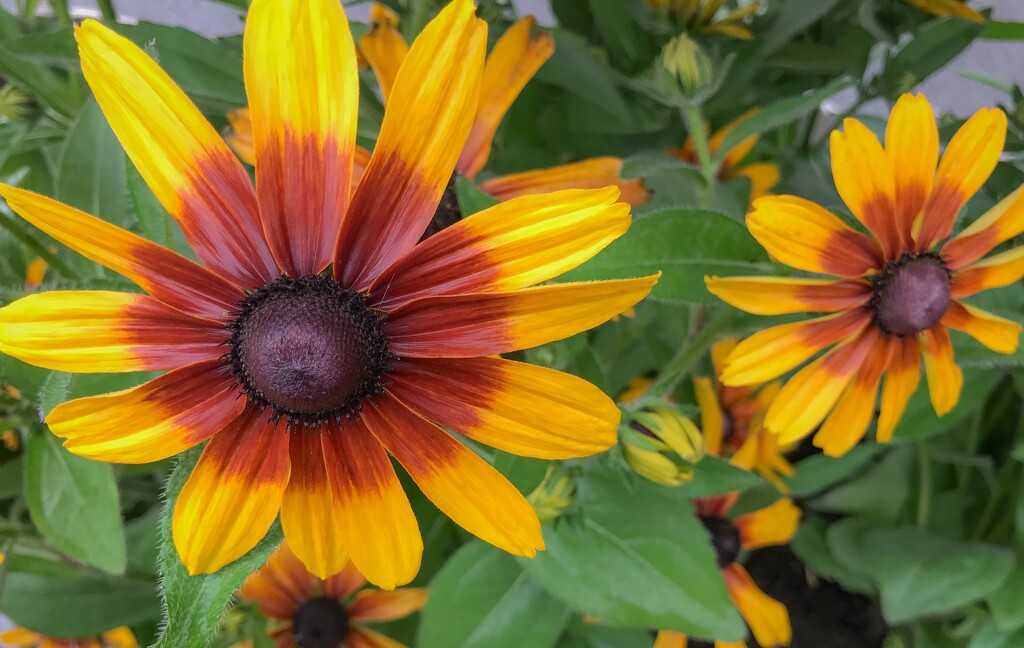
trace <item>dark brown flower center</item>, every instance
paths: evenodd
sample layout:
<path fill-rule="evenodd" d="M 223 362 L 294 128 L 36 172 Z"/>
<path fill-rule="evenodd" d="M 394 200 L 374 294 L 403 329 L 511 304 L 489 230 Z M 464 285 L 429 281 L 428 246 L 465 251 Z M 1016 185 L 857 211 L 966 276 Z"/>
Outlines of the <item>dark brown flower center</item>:
<path fill-rule="evenodd" d="M 271 407 L 277 419 L 285 416 L 293 426 L 315 426 L 331 418 L 338 420 L 359 414 L 362 399 L 384 392 L 381 379 L 390 357 L 379 314 L 368 308 L 361 294 L 340 287 L 328 276 L 307 276 L 299 279 L 283 277 L 249 295 L 241 305 L 239 316 L 229 325 L 232 332 L 228 359 L 251 405 L 263 409 Z"/>
<path fill-rule="evenodd" d="M 724 568 L 736 561 L 741 549 L 739 531 L 730 520 L 719 517 L 707 517 L 701 516 L 700 519 L 710 536 L 712 544 L 716 552 L 717 561 L 720 568 Z"/>
<path fill-rule="evenodd" d="M 348 619 L 344 607 L 338 600 L 325 598 L 316 598 L 307 601 L 300 607 L 293 618 L 292 632 L 296 642 L 300 648 L 339 648 L 347 636 L 349 631 Z"/>
<path fill-rule="evenodd" d="M 875 324 L 885 333 L 901 336 L 913 335 L 934 325 L 942 318 L 950 304 L 950 273 L 941 259 L 935 254 L 915 254 L 907 253 L 897 261 L 891 262 L 872 280 L 873 294 L 870 303 Z"/>
<path fill-rule="evenodd" d="M 422 241 L 456 223 L 463 218 L 457 195 L 456 184 L 457 174 L 453 174 L 442 196 L 441 200 L 429 225 L 421 238 Z"/>

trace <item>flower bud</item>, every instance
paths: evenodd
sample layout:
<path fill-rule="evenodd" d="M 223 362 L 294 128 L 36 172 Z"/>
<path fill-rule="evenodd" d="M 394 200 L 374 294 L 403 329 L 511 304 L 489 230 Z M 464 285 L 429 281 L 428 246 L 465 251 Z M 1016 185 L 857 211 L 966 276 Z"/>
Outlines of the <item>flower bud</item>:
<path fill-rule="evenodd" d="M 626 460 L 632 469 L 646 479 L 666 486 L 677 486 L 692 479 L 692 466 L 704 456 L 704 445 L 700 430 L 688 418 L 669 408 L 636 412 L 633 419 L 623 433 L 622 443 Z"/>
<path fill-rule="evenodd" d="M 680 84 L 685 94 L 692 96 L 699 90 L 712 82 L 714 75 L 714 67 L 711 60 L 697 43 L 684 33 L 678 35 L 667 44 L 661 54 L 662 65 Z"/>

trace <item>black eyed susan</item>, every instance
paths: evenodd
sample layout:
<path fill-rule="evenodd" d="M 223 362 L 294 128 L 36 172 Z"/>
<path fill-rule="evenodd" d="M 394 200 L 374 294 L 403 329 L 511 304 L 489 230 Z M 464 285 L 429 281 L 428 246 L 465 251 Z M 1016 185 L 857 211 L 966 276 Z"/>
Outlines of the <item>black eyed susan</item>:
<path fill-rule="evenodd" d="M 753 34 L 743 23 L 760 9 L 761 3 L 756 0 L 731 9 L 722 9 L 728 0 L 648 0 L 648 4 L 656 11 L 665 14 L 689 30 L 711 35 L 715 34 L 743 40 L 752 40 Z"/>
<path fill-rule="evenodd" d="M 79 291 L 33 294 L 0 309 L 0 351 L 38 366 L 69 372 L 169 371 L 154 380 L 124 392 L 70 401 L 52 410 L 46 422 L 72 452 L 98 460 L 127 463 L 154 462 L 208 441 L 174 511 L 172 533 L 179 555 L 191 573 L 213 572 L 251 549 L 279 515 L 291 550 L 319 577 L 335 574 L 350 560 L 369 580 L 387 589 L 409 581 L 418 571 L 423 546 L 417 523 L 388 455 L 394 456 L 428 497 L 452 519 L 485 540 L 516 554 L 531 556 L 543 546 L 539 522 L 527 501 L 503 476 L 441 427 L 509 452 L 548 459 L 586 456 L 614 445 L 619 414 L 614 402 L 590 384 L 571 375 L 498 358 L 499 354 L 556 340 L 598 325 L 643 299 L 657 278 L 535 286 L 584 261 L 624 232 L 631 218 L 616 189 L 572 190 L 512 200 L 470 217 L 417 245 L 447 185 L 475 116 L 487 33 L 470 0 L 456 0 L 439 13 L 413 45 L 397 77 L 375 150 L 356 192 L 350 193 L 358 92 L 356 52 L 344 13 L 337 0 L 254 0 L 245 27 L 244 66 L 257 160 L 255 190 L 237 157 L 170 78 L 140 49 L 99 23 L 86 20 L 76 31 L 84 74 L 120 142 L 162 204 L 176 218 L 204 267 L 113 225 L 28 191 L 0 186 L 11 208 L 58 240 L 135 281 L 149 294 Z"/>
<path fill-rule="evenodd" d="M 985 17 L 981 14 L 967 5 L 965 0 L 904 0 L 906 3 L 937 16 L 944 17 L 956 17 L 978 23 L 986 23 Z"/>
<path fill-rule="evenodd" d="M 737 346 L 736 339 L 725 339 L 713 345 L 711 352 L 716 381 L 706 377 L 694 377 L 695 396 L 700 410 L 704 444 L 709 454 L 731 458 L 732 463 L 745 469 L 755 471 L 782 492 L 787 489 L 780 476 L 791 476 L 795 470 L 782 454 L 783 450 L 775 434 L 763 427 L 764 414 L 782 386 L 777 380 L 765 385 L 748 385 L 733 387 L 722 384 L 721 377 L 726 358 Z"/>
<path fill-rule="evenodd" d="M 834 183 L 848 208 L 871 234 L 856 232 L 823 207 L 794 196 L 766 197 L 756 201 L 746 221 L 751 234 L 778 260 L 800 270 L 838 276 L 834 279 L 804 278 L 707 278 L 708 290 L 729 303 L 748 312 L 765 315 L 813 311 L 830 313 L 817 319 L 778 326 L 756 334 L 740 343 L 727 359 L 722 374 L 723 384 L 735 386 L 764 382 L 793 369 L 827 347 L 832 349 L 793 375 L 769 406 L 764 423 L 784 444 L 806 436 L 825 419 L 813 442 L 828 455 L 842 455 L 861 439 L 873 417 L 877 393 L 884 374 L 877 431 L 878 441 L 888 441 L 918 383 L 922 358 L 933 408 L 941 416 L 957 404 L 964 377 L 954 360 L 948 329 L 963 331 L 998 353 L 1015 352 L 1021 326 L 961 301 L 985 289 L 1008 285 L 1024 276 L 1024 246 L 982 259 L 990 250 L 1024 231 L 1024 187 L 1017 190 L 956 236 L 948 240 L 957 214 L 993 171 L 1004 144 L 1007 118 L 1001 111 L 982 109 L 966 122 L 948 144 L 939 162 L 939 137 L 931 107 L 923 96 L 903 95 L 892 110 L 883 145 L 859 120 L 846 119 L 844 133 L 833 132 L 831 142 Z"/>
<path fill-rule="evenodd" d="M 790 644 L 792 633 L 788 612 L 784 605 L 768 596 L 761 590 L 738 560 L 742 551 L 786 544 L 791 540 L 799 524 L 801 513 L 791 500 L 784 498 L 765 508 L 731 519 L 728 514 L 736 501 L 737 494 L 695 499 L 696 510 L 710 537 L 730 597 L 748 626 L 757 644 L 763 648 L 778 648 Z M 654 648 L 684 648 L 711 644 L 717 648 L 745 647 L 747 642 L 703 642 L 675 632 L 663 631 L 658 634 Z"/>
<path fill-rule="evenodd" d="M 103 633 L 100 636 L 69 639 L 65 638 L 52 637 L 23 628 L 17 627 L 0 633 L 0 645 L 23 648 L 138 648 L 137 639 L 128 627 L 119 627 Z"/>
<path fill-rule="evenodd" d="M 402 648 L 402 644 L 370 628 L 364 624 L 392 621 L 403 618 L 422 608 L 427 598 L 427 590 L 420 588 L 402 588 L 391 591 L 365 589 L 366 579 L 350 562 L 337 573 L 323 579 L 310 573 L 285 542 L 275 551 L 261 568 L 248 577 L 238 594 L 241 599 L 255 603 L 260 611 L 275 622 L 270 629 L 270 636 L 278 648 Z"/>
<path fill-rule="evenodd" d="M 486 62 L 480 87 L 480 96 L 468 138 L 456 165 L 455 172 L 474 180 L 487 164 L 497 127 L 518 95 L 554 51 L 555 44 L 551 34 L 538 29 L 534 17 L 526 17 L 509 28 L 496 43 Z M 620 175 L 623 160 L 613 157 L 599 157 L 539 170 L 533 170 L 486 179 L 479 184 L 481 189 L 501 202 L 519 196 L 540 194 L 563 189 L 587 189 L 615 186 L 620 188 L 623 201 L 636 205 L 646 201 L 647 193 L 639 180 L 623 180 Z M 388 8 L 376 3 L 371 6 L 371 30 L 358 43 L 360 53 L 376 74 L 385 103 L 391 100 L 399 71 L 410 50 L 397 28 L 398 16 Z M 232 131 L 227 138 L 243 160 L 254 164 L 247 113 L 244 109 L 231 113 Z M 461 218 L 452 183 L 440 205 L 436 221 L 427 233 L 432 234 Z M 369 158 L 369 153 L 357 148 L 356 163 L 357 177 Z"/>

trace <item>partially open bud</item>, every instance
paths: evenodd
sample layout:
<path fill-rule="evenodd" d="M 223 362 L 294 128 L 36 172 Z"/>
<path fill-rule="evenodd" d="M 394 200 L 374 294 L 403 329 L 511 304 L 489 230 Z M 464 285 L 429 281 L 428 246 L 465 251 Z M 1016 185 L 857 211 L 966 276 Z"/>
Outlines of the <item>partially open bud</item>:
<path fill-rule="evenodd" d="M 664 48 L 661 55 L 662 65 L 680 84 L 685 94 L 692 96 L 700 89 L 712 82 L 714 75 L 714 67 L 711 60 L 699 45 L 684 32 L 671 40 Z"/>
<path fill-rule="evenodd" d="M 704 454 L 704 447 L 702 435 L 694 423 L 676 411 L 667 407 L 654 410 L 637 411 L 622 433 L 622 444 L 626 460 L 634 471 L 648 480 L 667 486 L 678 486 L 693 478 L 692 465 L 700 461 Z"/>
<path fill-rule="evenodd" d="M 527 498 L 542 523 L 561 516 L 574 502 L 575 484 L 567 473 L 560 471 L 553 465 L 548 468 L 543 480 Z"/>

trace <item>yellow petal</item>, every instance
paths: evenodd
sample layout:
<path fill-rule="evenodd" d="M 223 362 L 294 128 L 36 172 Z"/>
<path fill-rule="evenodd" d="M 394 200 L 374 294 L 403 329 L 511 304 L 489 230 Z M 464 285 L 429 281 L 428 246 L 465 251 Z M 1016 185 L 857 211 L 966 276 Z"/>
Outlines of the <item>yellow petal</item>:
<path fill-rule="evenodd" d="M 762 315 L 774 315 L 801 312 L 832 312 L 854 308 L 864 305 L 871 298 L 871 290 L 867 283 L 822 279 L 764 277 L 732 277 L 728 278 L 706 277 L 705 282 L 709 291 L 724 301 L 747 312 Z"/>
<path fill-rule="evenodd" d="M 788 543 L 796 533 L 801 517 L 801 509 L 788 498 L 782 498 L 769 506 L 744 515 L 735 520 L 734 524 L 740 532 L 741 546 L 749 550 L 769 546 L 782 545 Z"/>
<path fill-rule="evenodd" d="M 641 179 L 625 179 L 621 177 L 622 159 L 613 157 L 598 157 L 547 168 L 504 175 L 485 180 L 480 183 L 480 189 L 500 201 L 504 201 L 521 196 L 544 194 L 565 189 L 595 189 L 617 185 L 621 192 L 621 200 L 633 206 L 645 203 L 650 198 Z"/>
<path fill-rule="evenodd" d="M 943 326 L 939 325 L 926 330 L 918 335 L 921 345 L 930 398 L 935 412 L 940 416 L 944 415 L 954 408 L 958 402 L 963 382 L 963 375 L 953 358 L 953 349 L 948 334 Z"/>
<path fill-rule="evenodd" d="M 371 17 L 371 30 L 359 40 L 359 51 L 373 70 L 381 90 L 385 104 L 389 101 L 390 95 L 402 63 L 408 54 L 408 45 L 397 28 L 397 15 L 381 5 L 374 3 L 371 11 L 376 11 L 377 15 Z M 388 15 L 381 13 L 382 9 L 388 11 Z"/>
<path fill-rule="evenodd" d="M 1017 349 L 1021 330 L 1021 325 L 983 310 L 957 301 L 953 301 L 939 323 L 947 327 L 965 332 L 993 351 L 1006 354 L 1014 353 Z"/>
<path fill-rule="evenodd" d="M 924 95 L 912 95 L 908 93 L 901 96 L 894 106 L 888 122 L 885 137 L 885 151 L 891 168 L 895 175 L 896 211 L 898 230 L 905 245 L 912 242 L 911 232 L 915 220 L 920 213 L 930 192 L 939 156 L 939 135 L 932 109 Z"/>

